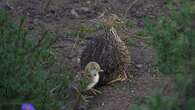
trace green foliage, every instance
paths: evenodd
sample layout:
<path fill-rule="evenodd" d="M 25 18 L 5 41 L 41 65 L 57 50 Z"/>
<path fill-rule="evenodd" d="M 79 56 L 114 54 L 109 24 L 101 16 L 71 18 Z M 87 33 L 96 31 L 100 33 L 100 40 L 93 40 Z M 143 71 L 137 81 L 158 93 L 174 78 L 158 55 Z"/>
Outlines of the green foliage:
<path fill-rule="evenodd" d="M 175 2 L 171 2 L 172 0 L 167 3 L 170 10 L 170 15 L 165 17 L 166 16 L 162 16 L 157 19 L 157 22 L 153 22 L 149 20 L 147 20 L 146 27 L 147 32 L 153 37 L 153 43 L 157 53 L 157 64 L 161 72 L 166 74 L 183 73 L 189 72 L 187 66 L 187 64 L 190 59 L 190 54 L 191 50 L 190 45 L 194 44 L 190 41 L 195 38 L 192 38 L 195 34 L 192 27 L 192 20 L 193 18 L 191 13 L 190 12 L 190 2 L 185 1 L 181 1 L 181 0 Z M 178 10 L 177 7 L 181 7 Z M 179 1 L 182 2 L 178 4 Z"/>
<path fill-rule="evenodd" d="M 145 104 L 140 106 L 135 105 L 129 110 L 180 110 L 178 109 L 179 105 L 179 102 L 178 104 L 177 98 L 174 97 L 162 96 L 161 93 L 156 93 L 155 95 L 151 96 L 147 99 L 146 98 L 146 102 Z"/>
<path fill-rule="evenodd" d="M 186 106 L 186 110 L 194 110 L 195 106 L 195 98 L 192 98 L 188 100 Z"/>
<path fill-rule="evenodd" d="M 152 36 L 153 40 L 153 45 L 156 50 L 156 62 L 157 66 L 161 73 L 168 75 L 175 75 L 175 89 L 179 92 L 174 95 L 169 97 L 158 94 L 159 95 L 150 96 L 147 100 L 145 104 L 140 107 L 138 106 L 133 107 L 132 110 L 195 110 L 194 102 L 195 80 L 194 70 L 195 58 L 195 33 L 193 23 L 194 25 L 194 20 L 195 14 L 193 6 L 194 1 L 190 0 L 166 0 L 167 8 L 168 6 L 169 12 L 166 16 L 159 16 L 156 20 L 152 20 L 146 19 L 146 30 L 148 34 Z M 182 98 L 184 100 L 181 100 L 181 96 Z M 187 94 L 187 96 L 184 95 Z"/>
<path fill-rule="evenodd" d="M 131 28 L 135 27 L 135 23 L 132 21 L 126 18 L 122 18 L 122 21 L 125 23 L 123 23 L 126 27 Z"/>
<path fill-rule="evenodd" d="M 136 33 L 137 36 L 146 37 L 147 35 L 145 31 L 143 30 L 141 30 L 137 32 Z"/>
<path fill-rule="evenodd" d="M 50 96 L 49 92 L 53 87 L 59 83 L 59 81 L 64 82 L 64 85 L 67 85 L 67 78 L 59 76 L 55 78 L 50 76 L 52 75 L 47 70 L 47 66 L 53 62 L 53 58 L 52 51 L 49 47 L 54 40 L 53 33 L 45 33 L 38 42 L 34 41 L 32 36 L 29 35 L 29 30 L 22 26 L 25 19 L 26 18 L 22 18 L 19 25 L 15 24 L 10 18 L 6 12 L 0 12 L 0 70 L 0 100 L 1 104 L 0 105 L 0 109 L 2 108 L 7 110 L 12 106 L 20 106 L 21 103 L 28 102 L 33 103 L 37 108 L 41 109 L 48 108 L 52 107 L 57 108 L 60 103 L 54 100 Z"/>
<path fill-rule="evenodd" d="M 179 94 L 184 94 L 185 93 L 188 86 L 192 84 L 192 76 L 187 74 L 176 74 L 175 77 L 175 89 L 181 93 Z"/>
<path fill-rule="evenodd" d="M 127 44 L 130 45 L 134 45 L 135 44 L 135 40 L 130 37 L 127 39 Z"/>

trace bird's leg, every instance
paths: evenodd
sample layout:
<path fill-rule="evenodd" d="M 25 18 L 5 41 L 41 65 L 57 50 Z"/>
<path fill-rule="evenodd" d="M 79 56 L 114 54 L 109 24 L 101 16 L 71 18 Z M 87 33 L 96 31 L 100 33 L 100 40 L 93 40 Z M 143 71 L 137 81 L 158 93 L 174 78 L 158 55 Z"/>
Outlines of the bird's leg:
<path fill-rule="evenodd" d="M 121 81 L 121 75 L 117 75 L 119 76 L 117 78 L 112 80 L 109 82 L 107 83 L 109 84 L 116 83 L 114 82 Z"/>
<path fill-rule="evenodd" d="M 110 84 L 114 83 L 118 81 L 123 81 L 127 80 L 128 77 L 127 76 L 125 72 L 123 72 L 117 76 L 117 78 L 107 83 Z"/>
<path fill-rule="evenodd" d="M 80 95 L 82 100 L 85 102 L 89 102 L 89 99 L 92 98 L 93 98 L 93 96 L 81 95 L 83 94 Z"/>
<path fill-rule="evenodd" d="M 77 93 L 77 98 L 79 99 L 80 98 L 85 102 L 89 102 L 88 98 L 89 99 L 94 97 L 91 96 L 88 96 L 84 95 L 77 89 L 75 89 Z"/>
<path fill-rule="evenodd" d="M 124 81 L 128 79 L 126 72 L 122 72 L 121 75 L 121 81 Z"/>
<path fill-rule="evenodd" d="M 95 95 L 97 95 L 97 93 L 100 94 L 102 94 L 102 92 L 96 89 L 93 88 L 89 90 Z"/>

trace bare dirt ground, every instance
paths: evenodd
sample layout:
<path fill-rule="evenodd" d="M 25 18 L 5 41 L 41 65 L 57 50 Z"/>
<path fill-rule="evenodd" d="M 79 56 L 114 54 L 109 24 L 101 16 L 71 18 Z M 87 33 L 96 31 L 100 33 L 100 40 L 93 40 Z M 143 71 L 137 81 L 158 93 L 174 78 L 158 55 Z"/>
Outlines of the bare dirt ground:
<path fill-rule="evenodd" d="M 153 66 L 154 64 L 154 50 L 151 45 L 151 39 L 142 35 L 140 31 L 144 26 L 143 20 L 145 16 L 150 16 L 148 17 L 154 18 L 164 11 L 164 0 L 0 0 L 0 9 L 8 10 L 17 22 L 20 16 L 27 16 L 26 26 L 34 32 L 34 36 L 38 36 L 47 30 L 48 31 L 56 33 L 56 35 L 61 37 L 54 46 L 56 49 L 56 53 L 59 60 L 54 64 L 59 68 L 67 68 L 75 72 L 79 70 L 79 63 L 78 59 L 82 51 L 85 46 L 85 37 L 83 37 L 83 40 L 78 40 L 74 37 L 67 37 L 65 33 L 71 31 L 78 31 L 81 25 L 81 24 L 90 25 L 92 21 L 106 11 L 117 15 L 122 18 L 126 18 L 136 24 L 131 27 L 126 28 L 125 30 L 119 29 L 118 33 L 124 41 L 131 38 L 132 42 L 127 44 L 131 53 L 132 60 L 128 70 L 129 79 L 128 81 L 117 83 L 99 88 L 102 92 L 102 94 L 97 96 L 91 100 L 88 110 L 128 110 L 131 105 L 135 104 L 139 104 L 143 103 L 143 99 L 148 96 L 152 94 L 158 88 L 162 87 L 165 95 L 169 95 L 172 87 L 169 84 L 172 79 L 161 75 L 157 72 Z M 82 36 L 89 35 L 87 33 Z"/>

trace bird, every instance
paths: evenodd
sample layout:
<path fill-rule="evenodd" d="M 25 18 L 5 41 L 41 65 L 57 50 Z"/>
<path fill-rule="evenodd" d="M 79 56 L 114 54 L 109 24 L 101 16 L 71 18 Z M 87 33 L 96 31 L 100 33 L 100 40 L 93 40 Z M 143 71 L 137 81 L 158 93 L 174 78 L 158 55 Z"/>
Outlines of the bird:
<path fill-rule="evenodd" d="M 80 82 L 80 86 L 81 90 L 79 91 L 87 91 L 92 89 L 93 91 L 93 87 L 99 82 L 100 75 L 99 77 L 99 72 L 103 72 L 105 70 L 101 69 L 101 68 L 99 64 L 95 62 L 92 61 L 88 63 L 85 67 L 84 71 L 79 72 L 78 76 L 77 74 L 77 80 L 78 78 Z"/>
<path fill-rule="evenodd" d="M 93 88 L 98 82 L 99 80 L 99 72 L 101 72 L 103 71 L 98 63 L 91 61 L 85 66 L 84 70 L 80 71 L 77 75 L 76 74 L 73 80 L 69 85 L 65 92 L 65 94 L 67 94 L 65 105 L 63 109 L 66 110 L 75 110 L 78 106 L 81 101 L 88 102 L 88 98 L 91 98 L 91 96 L 84 96 L 83 93 L 89 91 L 90 91 L 96 95 L 97 93 L 101 93 L 101 92 Z M 60 87 L 57 87 L 50 91 L 52 92 L 50 93 L 54 94 L 56 90 L 61 90 Z M 60 91 L 58 91 L 59 94 Z"/>
<path fill-rule="evenodd" d="M 130 53 L 127 47 L 123 41 L 121 39 L 117 33 L 115 26 L 120 23 L 122 22 L 118 16 L 114 14 L 112 14 L 102 19 L 103 29 L 99 30 L 94 36 L 90 38 L 90 40 L 86 45 L 86 46 L 82 52 L 81 54 L 80 61 L 81 68 L 84 68 L 90 61 L 94 61 L 98 63 L 102 68 L 105 71 L 98 73 L 100 74 L 100 78 L 98 83 L 97 85 L 99 86 L 107 84 L 110 84 L 119 81 L 123 81 L 127 79 L 127 77 L 126 70 L 131 60 Z"/>

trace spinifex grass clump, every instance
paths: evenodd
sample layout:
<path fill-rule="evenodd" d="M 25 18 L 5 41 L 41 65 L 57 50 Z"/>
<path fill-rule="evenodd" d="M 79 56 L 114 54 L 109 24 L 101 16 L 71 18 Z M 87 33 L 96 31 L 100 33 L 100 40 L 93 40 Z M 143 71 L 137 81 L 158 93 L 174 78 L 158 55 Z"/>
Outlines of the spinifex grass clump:
<path fill-rule="evenodd" d="M 169 8 L 169 12 L 167 16 L 162 16 L 158 18 L 157 22 L 148 21 L 146 24 L 146 29 L 153 38 L 153 43 L 157 53 L 157 65 L 162 73 L 168 74 L 183 73 L 189 72 L 188 69 L 188 63 L 190 59 L 192 40 L 195 34 L 192 27 L 192 18 L 193 20 L 192 12 L 190 8 L 191 7 L 190 0 L 184 1 L 180 0 L 176 1 L 167 1 L 167 7 Z"/>
<path fill-rule="evenodd" d="M 0 109 L 7 109 L 16 105 L 20 108 L 20 104 L 29 102 L 34 104 L 36 108 L 43 108 L 54 107 L 53 105 L 57 104 L 57 101 L 53 101 L 49 96 L 49 91 L 56 85 L 64 81 L 65 86 L 67 82 L 67 78 L 61 77 L 52 77 L 48 70 L 47 72 L 46 64 L 48 66 L 53 61 L 53 57 L 51 54 L 51 49 L 49 48 L 53 41 L 54 36 L 50 34 L 45 33 L 37 43 L 33 38 L 37 36 L 31 36 L 28 30 L 24 26 L 23 28 L 23 23 L 24 19 L 22 19 L 19 25 L 15 24 L 5 12 L 0 12 Z M 11 108 L 14 109 L 16 108 Z"/>
<path fill-rule="evenodd" d="M 180 110 L 179 108 L 179 104 L 176 98 L 167 96 L 161 96 L 163 95 L 159 92 L 155 93 L 155 94 L 151 96 L 146 99 L 145 104 L 144 104 L 140 106 L 135 105 L 129 110 Z"/>
<path fill-rule="evenodd" d="M 194 6 L 195 2 L 192 0 L 167 0 L 166 2 L 169 13 L 166 13 L 166 16 L 161 16 L 156 20 L 147 20 L 146 25 L 146 31 L 152 36 L 153 40 L 153 45 L 156 51 L 156 60 L 157 66 L 160 72 L 167 75 L 175 75 L 175 85 L 177 93 L 173 96 L 169 97 L 161 95 L 152 96 L 148 99 L 146 104 L 142 107 L 136 107 L 132 110 L 166 110 L 195 110 L 195 73 L 194 75 L 195 69 L 195 32 L 194 27 L 195 29 L 195 15 Z"/>
<path fill-rule="evenodd" d="M 194 23 L 195 13 L 193 7 L 195 3 L 194 1 L 190 0 L 182 1 L 184 0 L 170 0 L 172 1 L 167 1 L 167 6 L 169 10 L 169 12 L 166 16 L 162 16 L 158 18 L 156 22 L 150 21 L 149 19 L 146 25 L 146 29 L 151 36 L 153 37 L 153 41 L 154 47 L 156 50 L 156 55 L 157 65 L 161 73 L 167 74 L 171 74 L 175 75 L 176 79 L 176 87 L 177 91 L 180 91 L 180 94 L 186 94 L 183 92 L 190 92 L 185 90 L 190 88 L 194 90 L 195 90 L 195 88 L 192 88 L 192 80 L 195 80 L 194 70 L 195 58 L 195 38 Z"/>

